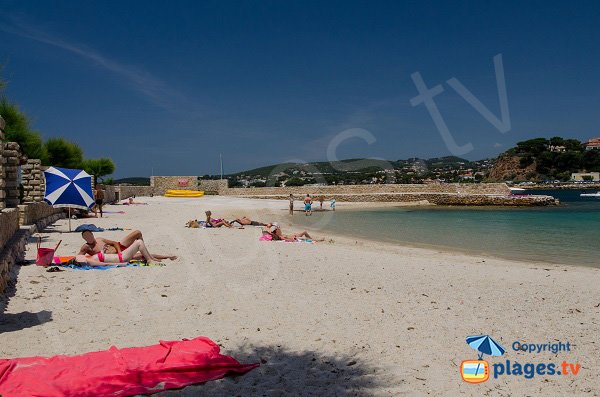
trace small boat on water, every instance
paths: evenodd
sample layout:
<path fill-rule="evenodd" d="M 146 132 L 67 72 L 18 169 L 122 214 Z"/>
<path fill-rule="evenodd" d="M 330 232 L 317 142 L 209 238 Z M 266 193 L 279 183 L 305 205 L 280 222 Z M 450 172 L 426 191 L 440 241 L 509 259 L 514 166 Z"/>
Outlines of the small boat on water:
<path fill-rule="evenodd" d="M 593 193 L 584 193 L 580 194 L 580 197 L 593 197 L 600 198 L 600 190 L 599 192 Z"/>
<path fill-rule="evenodd" d="M 512 194 L 514 196 L 526 196 L 525 191 L 526 190 L 519 187 L 511 187 L 510 190 L 510 194 Z"/>

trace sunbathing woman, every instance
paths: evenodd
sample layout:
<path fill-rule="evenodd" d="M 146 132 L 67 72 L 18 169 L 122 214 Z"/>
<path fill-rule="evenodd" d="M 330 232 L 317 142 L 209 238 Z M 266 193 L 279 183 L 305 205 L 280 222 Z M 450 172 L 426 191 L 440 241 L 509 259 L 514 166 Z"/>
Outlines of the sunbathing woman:
<path fill-rule="evenodd" d="M 257 226 L 267 226 L 267 224 L 261 222 L 255 221 L 252 220 L 245 216 L 241 217 L 231 221 L 229 223 L 233 225 L 233 224 L 237 222 L 238 223 L 242 226 L 246 225 Z"/>
<path fill-rule="evenodd" d="M 223 226 L 230 228 L 233 226 L 230 223 L 223 219 L 215 219 L 211 218 L 212 213 L 210 212 L 212 211 L 207 211 L 205 212 L 206 216 L 205 226 L 207 227 L 211 227 L 215 228 Z"/>
<path fill-rule="evenodd" d="M 127 249 L 117 254 L 107 254 L 100 252 L 90 257 L 83 255 L 77 255 L 75 259 L 80 265 L 99 266 L 125 264 L 135 257 L 133 256 L 139 251 L 148 264 L 158 264 L 159 261 L 151 255 L 145 245 L 143 240 L 137 239 Z"/>
<path fill-rule="evenodd" d="M 272 231 L 268 232 L 272 236 L 273 240 L 280 240 L 292 242 L 303 240 L 322 241 L 326 240 L 324 238 L 320 239 L 313 238 L 307 233 L 309 232 L 304 231 L 290 235 L 284 235 L 280 227 L 275 223 L 272 226 Z"/>

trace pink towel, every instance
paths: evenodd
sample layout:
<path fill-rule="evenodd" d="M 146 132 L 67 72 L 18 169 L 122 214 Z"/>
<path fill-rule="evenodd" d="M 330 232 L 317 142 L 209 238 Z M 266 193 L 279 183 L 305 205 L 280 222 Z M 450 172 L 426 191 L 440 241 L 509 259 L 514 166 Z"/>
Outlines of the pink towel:
<path fill-rule="evenodd" d="M 173 341 L 160 341 L 159 345 L 119 349 L 112 347 L 108 350 L 88 353 L 76 356 L 35 357 L 10 359 L 0 359 L 0 395 L 8 397 L 55 396 L 130 396 L 140 394 L 152 394 L 167 390 L 221 378 L 230 372 L 244 374 L 260 364 L 241 364 L 232 357 L 221 355 L 219 346 L 206 337 L 198 337 L 191 340 Z"/>

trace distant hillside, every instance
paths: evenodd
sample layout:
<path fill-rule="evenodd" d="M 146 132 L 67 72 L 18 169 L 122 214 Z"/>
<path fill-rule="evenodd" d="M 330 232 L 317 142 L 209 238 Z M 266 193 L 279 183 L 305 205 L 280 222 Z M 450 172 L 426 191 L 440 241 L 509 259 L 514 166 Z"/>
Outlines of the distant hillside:
<path fill-rule="evenodd" d="M 128 177 L 130 178 L 125 178 L 113 180 L 113 184 L 127 184 L 139 186 L 149 186 L 150 184 L 150 178 L 144 177 Z"/>
<path fill-rule="evenodd" d="M 231 174 L 227 177 L 234 177 L 244 175 L 258 177 L 266 177 L 278 172 L 292 173 L 295 171 L 303 171 L 312 173 L 317 172 L 328 174 L 342 174 L 348 172 L 374 172 L 389 169 L 399 169 L 416 164 L 421 164 L 428 168 L 449 167 L 458 167 L 466 165 L 474 165 L 474 162 L 454 156 L 426 159 L 412 158 L 404 160 L 385 160 L 360 158 L 354 159 L 347 159 L 334 162 L 289 163 L 276 164 Z"/>
<path fill-rule="evenodd" d="M 321 183 L 332 184 L 362 184 L 395 182 L 400 183 L 421 183 L 434 180 L 449 182 L 466 181 L 477 181 L 483 179 L 484 174 L 491 166 L 491 160 L 471 161 L 453 156 L 425 159 L 413 158 L 401 160 L 357 159 L 349 159 L 332 162 L 288 163 L 276 164 L 227 175 L 230 186 L 300 186 L 307 184 Z"/>
<path fill-rule="evenodd" d="M 583 143 L 575 139 L 564 139 L 560 137 L 554 137 L 550 139 L 539 138 L 518 142 L 516 147 L 510 149 L 500 155 L 495 162 L 488 176 L 488 181 L 502 181 L 506 180 L 521 181 L 534 181 L 557 180 L 566 181 L 570 179 L 571 173 L 580 172 L 600 172 L 600 150 L 586 150 Z"/>

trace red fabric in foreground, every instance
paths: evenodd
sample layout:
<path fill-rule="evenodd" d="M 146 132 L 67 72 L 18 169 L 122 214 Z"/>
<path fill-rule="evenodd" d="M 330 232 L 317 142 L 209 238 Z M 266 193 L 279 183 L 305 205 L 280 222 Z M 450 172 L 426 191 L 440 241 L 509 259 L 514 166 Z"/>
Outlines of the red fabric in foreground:
<path fill-rule="evenodd" d="M 232 357 L 221 355 L 219 346 L 206 337 L 198 337 L 191 340 L 173 341 L 162 341 L 157 345 L 142 347 L 118 349 L 113 347 L 106 351 L 92 352 L 76 356 L 32 357 L 28 358 L 0 359 L 0 393 L 3 397 L 112 396 L 130 396 L 138 394 L 151 394 L 170 389 L 179 388 L 224 377 L 228 373 L 244 374 L 260 364 L 241 364 Z"/>

